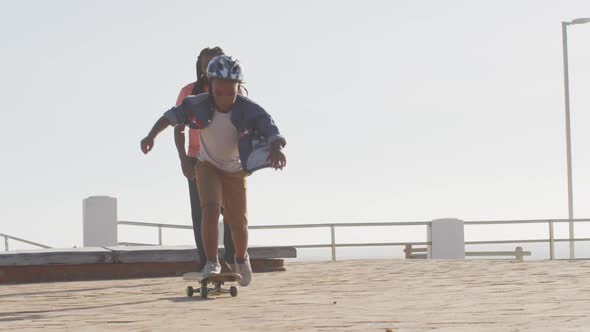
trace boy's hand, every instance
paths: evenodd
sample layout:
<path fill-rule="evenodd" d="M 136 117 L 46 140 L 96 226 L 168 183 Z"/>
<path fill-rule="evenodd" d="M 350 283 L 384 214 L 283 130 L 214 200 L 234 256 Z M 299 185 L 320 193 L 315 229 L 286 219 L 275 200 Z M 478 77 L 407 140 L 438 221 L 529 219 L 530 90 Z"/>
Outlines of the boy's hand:
<path fill-rule="evenodd" d="M 154 145 L 154 138 L 148 135 L 141 141 L 141 149 L 144 154 L 146 154 L 151 151 Z"/>
<path fill-rule="evenodd" d="M 193 180 L 195 177 L 195 170 L 193 162 L 185 155 L 184 157 L 180 157 L 182 171 L 185 177 L 189 180 Z"/>
<path fill-rule="evenodd" d="M 270 153 L 268 159 L 272 164 L 272 166 L 276 171 L 276 169 L 280 169 L 282 170 L 286 165 L 286 158 L 282 151 L 281 152 L 281 148 L 280 144 L 273 144 L 271 147 Z"/>

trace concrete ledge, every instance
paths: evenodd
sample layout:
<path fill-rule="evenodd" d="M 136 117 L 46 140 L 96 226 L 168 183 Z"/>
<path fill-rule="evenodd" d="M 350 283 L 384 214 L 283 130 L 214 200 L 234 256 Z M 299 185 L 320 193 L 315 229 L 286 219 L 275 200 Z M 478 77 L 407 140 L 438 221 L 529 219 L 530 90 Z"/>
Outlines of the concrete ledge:
<path fill-rule="evenodd" d="M 198 249 L 194 246 L 118 246 L 114 247 L 104 247 L 112 252 L 115 263 L 162 262 L 179 262 L 198 261 Z M 249 256 L 252 260 L 257 259 L 296 258 L 296 249 L 293 247 L 252 247 L 248 249 Z M 219 249 L 219 256 L 223 258 L 223 249 Z"/>
<path fill-rule="evenodd" d="M 60 249 L 26 250 L 0 253 L 0 283 L 23 283 L 64 281 L 162 277 L 179 276 L 185 273 L 199 271 L 198 250 L 193 246 L 118 246 L 116 247 Z M 253 272 L 260 272 L 285 271 L 283 258 L 296 258 L 296 249 L 292 247 L 251 247 L 249 251 Z"/>
<path fill-rule="evenodd" d="M 278 247 L 277 245 L 272 247 L 251 247 L 248 249 L 248 253 L 251 259 L 265 259 L 288 258 L 297 258 L 297 252 L 295 247 L 283 246 Z"/>
<path fill-rule="evenodd" d="M 155 262 L 167 263 L 176 262 L 189 262 L 193 261 L 198 262 L 198 251 L 195 246 L 116 246 L 112 247 L 104 247 L 111 252 L 116 263 L 132 263 Z"/>
<path fill-rule="evenodd" d="M 46 265 L 32 266 L 14 266 L 0 267 L 0 284 L 17 284 L 46 282 L 100 280 L 117 279 L 146 278 L 167 277 L 181 276 L 185 273 L 198 271 L 200 267 L 199 263 L 195 262 L 159 262 L 131 263 L 119 264 L 107 263 L 85 264 Z M 268 272 L 285 271 L 283 259 L 257 259 L 251 261 L 254 272 Z"/>
<path fill-rule="evenodd" d="M 62 264 L 66 265 L 79 264 L 114 263 L 147 263 L 198 262 L 198 251 L 195 246 L 115 246 L 101 248 L 97 247 L 65 249 L 54 249 L 28 250 L 5 252 L 0 252 L 0 266 L 29 266 Z M 296 249 L 292 247 L 253 247 L 248 250 L 251 260 L 262 259 L 296 258 Z M 220 249 L 220 258 L 223 254 L 223 249 Z"/>
<path fill-rule="evenodd" d="M 100 247 L 88 247 L 86 248 L 58 249 L 24 250 L 4 252 L 0 252 L 0 267 L 5 266 L 20 266 L 43 265 L 66 264 L 84 264 L 111 263 L 115 262 L 111 251 Z"/>

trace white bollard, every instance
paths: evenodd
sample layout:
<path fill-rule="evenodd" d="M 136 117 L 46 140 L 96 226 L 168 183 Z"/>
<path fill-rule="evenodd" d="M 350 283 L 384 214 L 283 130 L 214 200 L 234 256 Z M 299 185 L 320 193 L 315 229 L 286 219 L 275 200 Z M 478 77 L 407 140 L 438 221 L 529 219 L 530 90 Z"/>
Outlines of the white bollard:
<path fill-rule="evenodd" d="M 427 257 L 430 259 L 465 259 L 464 226 L 463 221 L 458 219 L 438 219 L 432 221 L 432 225 L 428 229 L 428 242 L 432 243 L 428 247 L 428 252 Z"/>
<path fill-rule="evenodd" d="M 104 196 L 92 196 L 83 200 L 83 247 L 102 246 L 114 246 L 118 245 L 117 232 L 117 199 L 112 197 Z"/>

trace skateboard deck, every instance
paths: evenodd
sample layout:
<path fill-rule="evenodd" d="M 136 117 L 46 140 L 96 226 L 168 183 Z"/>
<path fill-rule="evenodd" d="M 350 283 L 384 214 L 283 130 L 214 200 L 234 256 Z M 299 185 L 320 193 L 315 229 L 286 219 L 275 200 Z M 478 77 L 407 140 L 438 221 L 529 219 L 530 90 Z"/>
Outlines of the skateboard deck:
<path fill-rule="evenodd" d="M 225 282 L 236 282 L 242 279 L 241 274 L 233 273 L 223 273 L 206 276 L 199 272 L 191 272 L 183 275 L 183 280 L 188 281 L 195 281 L 201 285 L 196 289 L 189 285 L 186 289 L 186 296 L 192 297 L 196 291 L 200 294 L 201 298 L 206 299 L 209 294 L 216 294 L 229 293 L 233 297 L 237 296 L 238 290 L 236 286 L 231 286 L 228 290 L 222 287 Z M 208 287 L 209 283 L 213 285 L 213 287 Z"/>

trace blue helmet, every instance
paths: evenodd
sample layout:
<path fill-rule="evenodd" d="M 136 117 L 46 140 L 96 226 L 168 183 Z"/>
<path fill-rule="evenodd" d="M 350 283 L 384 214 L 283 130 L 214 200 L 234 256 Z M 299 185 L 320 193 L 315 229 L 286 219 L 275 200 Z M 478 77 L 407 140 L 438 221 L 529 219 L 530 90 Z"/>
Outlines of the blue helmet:
<path fill-rule="evenodd" d="M 239 61 L 233 59 L 229 56 L 225 55 L 220 55 L 215 57 L 209 62 L 207 70 L 207 75 L 209 79 L 217 78 L 235 81 L 242 83 L 244 81 L 243 68 Z"/>

